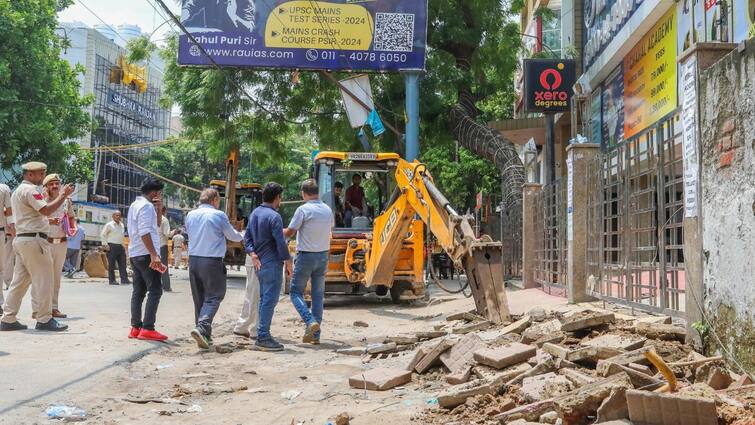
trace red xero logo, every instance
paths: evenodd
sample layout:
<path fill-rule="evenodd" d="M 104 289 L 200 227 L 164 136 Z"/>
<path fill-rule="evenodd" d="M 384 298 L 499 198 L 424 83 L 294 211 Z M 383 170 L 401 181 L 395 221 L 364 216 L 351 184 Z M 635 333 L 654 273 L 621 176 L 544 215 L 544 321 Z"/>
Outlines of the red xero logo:
<path fill-rule="evenodd" d="M 543 88 L 547 90 L 556 90 L 561 85 L 562 79 L 561 75 L 557 70 L 553 69 L 546 69 L 541 73 L 540 78 L 540 83 Z M 549 76 L 552 76 L 553 82 L 549 84 Z"/>

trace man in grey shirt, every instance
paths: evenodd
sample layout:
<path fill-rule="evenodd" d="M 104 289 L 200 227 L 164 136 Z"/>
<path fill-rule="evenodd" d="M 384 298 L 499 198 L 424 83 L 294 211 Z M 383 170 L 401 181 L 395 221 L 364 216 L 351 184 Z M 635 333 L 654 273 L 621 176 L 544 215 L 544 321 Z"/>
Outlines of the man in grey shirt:
<path fill-rule="evenodd" d="M 330 232 L 335 224 L 333 213 L 329 206 L 320 200 L 318 186 L 315 180 L 309 179 L 301 184 L 301 194 L 305 203 L 297 209 L 287 229 L 284 229 L 284 235 L 289 238 L 296 234 L 297 248 L 293 274 L 291 279 L 290 298 L 297 311 L 306 325 L 306 331 L 302 341 L 306 343 L 319 344 L 323 311 L 325 276 L 328 268 L 330 244 Z M 304 292 L 308 281 L 311 281 L 311 294 L 312 302 L 310 311 L 304 299 Z"/>

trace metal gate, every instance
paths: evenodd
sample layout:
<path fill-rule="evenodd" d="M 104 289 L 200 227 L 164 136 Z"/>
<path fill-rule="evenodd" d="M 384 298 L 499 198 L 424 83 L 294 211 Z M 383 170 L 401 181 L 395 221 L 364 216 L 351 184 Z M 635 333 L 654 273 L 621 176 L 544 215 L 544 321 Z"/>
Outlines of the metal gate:
<path fill-rule="evenodd" d="M 681 127 L 678 114 L 673 114 L 616 148 L 600 153 L 588 168 L 588 181 L 591 186 L 588 201 L 588 239 L 587 260 L 589 277 L 588 290 L 592 295 L 605 300 L 665 314 L 682 315 L 684 311 L 685 275 L 683 253 L 683 184 Z"/>
<path fill-rule="evenodd" d="M 566 205 L 567 201 L 566 186 L 561 179 L 545 186 L 534 198 L 533 211 L 537 214 L 534 223 L 537 240 L 535 251 L 535 261 L 534 280 L 545 290 L 549 293 L 565 296 L 567 288 L 567 228 Z"/>

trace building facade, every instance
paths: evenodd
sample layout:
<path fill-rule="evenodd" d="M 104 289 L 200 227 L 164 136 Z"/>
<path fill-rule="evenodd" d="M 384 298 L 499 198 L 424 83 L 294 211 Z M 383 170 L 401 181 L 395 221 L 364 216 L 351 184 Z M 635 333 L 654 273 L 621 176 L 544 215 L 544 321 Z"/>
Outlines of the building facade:
<path fill-rule="evenodd" d="M 158 56 L 153 55 L 145 65 L 130 65 L 125 58 L 125 51 L 122 46 L 127 38 L 110 26 L 94 29 L 84 25 L 62 23 L 57 35 L 66 38 L 69 46 L 60 55 L 73 66 L 82 66 L 86 71 L 79 76 L 81 83 L 81 95 L 93 95 L 93 103 L 89 108 L 95 129 L 77 141 L 82 148 L 93 150 L 95 180 L 85 187 L 77 187 L 76 200 L 109 203 L 125 213 L 128 206 L 138 194 L 141 183 L 149 174 L 139 168 L 150 148 L 124 149 L 120 146 L 149 143 L 166 139 L 169 134 L 171 111 L 160 106 L 163 81 L 163 65 Z M 134 37 L 138 27 L 128 26 L 128 37 Z"/>

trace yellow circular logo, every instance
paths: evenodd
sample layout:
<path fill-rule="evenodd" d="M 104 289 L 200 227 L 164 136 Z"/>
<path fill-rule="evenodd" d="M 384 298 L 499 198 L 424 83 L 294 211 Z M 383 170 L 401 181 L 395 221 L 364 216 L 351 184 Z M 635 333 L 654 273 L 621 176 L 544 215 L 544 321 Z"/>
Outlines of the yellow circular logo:
<path fill-rule="evenodd" d="M 557 67 L 559 70 L 563 70 L 565 66 L 563 63 L 559 63 L 557 66 Z"/>

